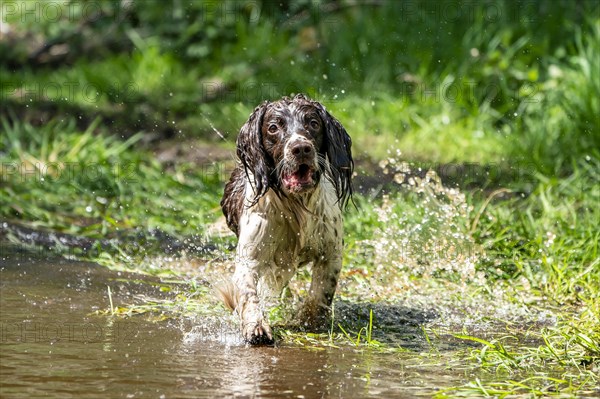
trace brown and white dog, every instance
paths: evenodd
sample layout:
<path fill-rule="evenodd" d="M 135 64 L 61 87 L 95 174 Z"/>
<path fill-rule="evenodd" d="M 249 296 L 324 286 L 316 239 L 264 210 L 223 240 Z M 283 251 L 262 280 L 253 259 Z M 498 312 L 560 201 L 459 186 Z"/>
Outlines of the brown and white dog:
<path fill-rule="evenodd" d="M 228 226 L 238 237 L 234 273 L 231 283 L 219 291 L 226 305 L 239 314 L 244 341 L 251 344 L 273 344 L 271 330 L 263 313 L 264 298 L 279 294 L 300 267 L 312 263 L 312 280 L 309 293 L 299 314 L 299 320 L 306 326 L 316 326 L 327 319 L 342 265 L 343 230 L 342 211 L 352 194 L 351 178 L 353 171 L 350 137 L 338 120 L 331 116 L 321 104 L 300 94 L 292 98 L 285 97 L 275 102 L 265 102 L 256 108 L 242 128 L 237 139 L 237 153 L 239 160 L 225 189 L 221 204 Z"/>

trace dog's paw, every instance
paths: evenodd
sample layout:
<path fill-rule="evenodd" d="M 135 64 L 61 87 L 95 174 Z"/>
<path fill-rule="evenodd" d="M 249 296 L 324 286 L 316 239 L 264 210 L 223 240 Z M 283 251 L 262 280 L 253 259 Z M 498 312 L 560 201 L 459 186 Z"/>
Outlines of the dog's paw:
<path fill-rule="evenodd" d="M 300 309 L 296 316 L 293 324 L 299 327 L 299 329 L 309 331 L 307 330 L 314 331 L 326 330 L 331 325 L 331 312 L 328 307 L 318 306 L 307 304 Z"/>
<path fill-rule="evenodd" d="M 242 327 L 242 334 L 245 342 L 253 346 L 258 345 L 274 345 L 274 340 L 272 336 L 271 328 L 266 322 L 262 320 L 250 322 L 245 322 Z"/>

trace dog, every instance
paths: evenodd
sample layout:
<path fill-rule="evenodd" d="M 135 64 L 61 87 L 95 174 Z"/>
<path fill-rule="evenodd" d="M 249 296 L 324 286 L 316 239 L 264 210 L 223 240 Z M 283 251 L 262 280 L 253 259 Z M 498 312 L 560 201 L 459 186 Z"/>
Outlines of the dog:
<path fill-rule="evenodd" d="M 354 166 L 351 150 L 351 138 L 339 121 L 329 114 L 323 105 L 299 93 L 292 98 L 286 97 L 274 102 L 265 101 L 255 109 L 241 129 L 237 139 L 237 151 L 238 161 L 225 188 L 221 204 L 228 226 L 238 238 L 235 260 L 235 269 L 231 282 L 220 289 L 220 295 L 227 307 L 239 314 L 243 339 L 251 345 L 274 344 L 272 332 L 263 311 L 264 300 L 270 295 L 278 295 L 300 267 L 312 264 L 312 279 L 309 292 L 298 315 L 298 319 L 304 326 L 311 328 L 321 325 L 328 319 L 342 264 L 343 236 L 342 212 L 353 195 L 351 182 Z"/>

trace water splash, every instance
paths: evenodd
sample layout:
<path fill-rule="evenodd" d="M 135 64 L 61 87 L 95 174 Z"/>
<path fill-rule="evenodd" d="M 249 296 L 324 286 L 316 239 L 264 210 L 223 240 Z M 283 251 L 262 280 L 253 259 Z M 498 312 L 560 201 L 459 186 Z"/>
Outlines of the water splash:
<path fill-rule="evenodd" d="M 397 193 L 385 195 L 380 205 L 376 206 L 375 210 L 380 226 L 376 231 L 372 239 L 365 242 L 373 248 L 373 261 L 378 273 L 400 279 L 403 285 L 411 285 L 411 278 L 416 277 L 425 278 L 443 276 L 462 283 L 484 283 L 484 276 L 476 271 L 476 266 L 484 254 L 482 249 L 469 233 L 469 222 L 472 209 L 459 189 L 445 187 L 437 174 L 431 170 L 424 173 L 420 170 L 413 171 L 407 162 L 399 162 L 397 158 L 392 157 L 379 163 L 385 173 L 392 174 L 395 182 L 400 184 L 401 190 Z"/>

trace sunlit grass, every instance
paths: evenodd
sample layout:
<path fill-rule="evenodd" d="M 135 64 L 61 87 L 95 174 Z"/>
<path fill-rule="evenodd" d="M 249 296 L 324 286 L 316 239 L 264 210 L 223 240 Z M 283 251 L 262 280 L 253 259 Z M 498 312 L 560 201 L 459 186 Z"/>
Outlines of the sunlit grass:
<path fill-rule="evenodd" d="M 105 251 L 93 251 L 102 263 L 124 261 L 134 266 L 153 247 L 160 249 L 152 243 L 159 241 L 161 234 L 180 239 L 188 238 L 189 244 L 203 245 L 206 241 L 206 227 L 221 214 L 217 204 L 222 188 L 218 175 L 192 165 L 181 163 L 168 170 L 160 164 L 147 152 L 134 149 L 143 136 L 137 135 L 123 141 L 108 134 L 95 123 L 84 132 L 79 131 L 74 123 L 54 121 L 41 127 L 34 126 L 26 122 L 10 122 L 2 120 L 5 140 L 1 147 L 2 177 L 0 217 L 4 220 L 39 229 L 60 232 L 99 241 L 114 240 L 104 244 Z"/>
<path fill-rule="evenodd" d="M 489 341 L 481 338 L 465 335 L 454 335 L 459 339 L 471 341 L 481 344 L 481 348 L 471 350 L 470 354 L 467 358 L 473 366 L 489 372 L 497 378 L 483 380 L 478 378 L 462 386 L 444 389 L 436 397 L 476 396 L 480 394 L 502 397 L 522 394 L 546 395 L 565 394 L 578 392 L 581 394 L 594 392 L 599 381 L 598 372 L 600 332 L 593 328 L 584 332 L 563 321 L 555 327 L 545 328 L 540 331 L 529 331 L 525 337 L 512 335 Z"/>
<path fill-rule="evenodd" d="M 146 140 L 169 137 L 174 141 L 195 136 L 232 145 L 238 130 L 256 104 L 301 90 L 322 101 L 352 135 L 355 158 L 379 160 L 398 183 L 422 166 L 421 178 L 401 186 L 379 187 L 371 194 L 357 194 L 345 217 L 344 268 L 337 295 L 347 301 L 401 302 L 439 311 L 439 318 L 414 328 L 418 349 L 405 349 L 390 341 L 372 309 L 367 320 L 331 320 L 329 332 L 302 332 L 287 328 L 278 309 L 271 313 L 277 338 L 285 345 L 387 352 L 432 368 L 451 367 L 465 369 L 465 383 L 442 389 L 436 397 L 596 395 L 600 365 L 600 231 L 600 142 L 599 97 L 600 27 L 595 2 L 582 3 L 581 10 L 563 2 L 532 3 L 522 9 L 514 2 L 503 2 L 499 23 L 489 24 L 479 7 L 444 26 L 419 19 L 398 25 L 406 16 L 390 2 L 359 13 L 354 5 L 307 26 L 288 21 L 214 26 L 212 37 L 198 37 L 198 27 L 158 8 L 132 4 L 141 24 L 155 24 L 150 36 L 126 19 L 118 29 L 126 46 L 97 60 L 83 57 L 55 68 L 10 68 L 0 64 L 2 107 L 0 158 L 2 173 L 0 219 L 35 229 L 65 233 L 97 242 L 93 251 L 68 253 L 113 268 L 127 268 L 160 276 L 164 298 L 137 297 L 133 303 L 116 303 L 110 294 L 98 313 L 105 317 L 143 317 L 157 321 L 226 314 L 205 283 L 198 284 L 192 276 L 205 275 L 205 270 L 187 265 L 196 255 L 172 247 L 173 259 L 165 260 L 162 242 L 177 239 L 211 249 L 207 258 L 230 260 L 231 251 L 215 244 L 234 244 L 233 238 L 209 234 L 209 225 L 220 217 L 219 203 L 225 176 L 209 173 L 186 159 L 167 166 L 156 161 Z M 454 176 L 456 184 L 444 185 L 428 167 L 448 163 L 475 164 L 471 174 Z M 479 323 L 506 318 L 501 328 L 474 330 L 463 321 Z M 32 24 L 27 29 L 56 37 L 56 24 Z M 4 46 L 2 56 L 24 57 L 23 48 Z M 526 323 L 543 312 L 553 315 L 549 321 Z M 119 2 L 103 4 L 110 16 Z M 199 12 L 202 2 L 192 2 L 190 13 Z M 114 24 L 103 15 L 98 26 Z M 526 316 L 509 313 L 518 307 Z M 536 14 L 547 6 L 552 12 Z"/>

